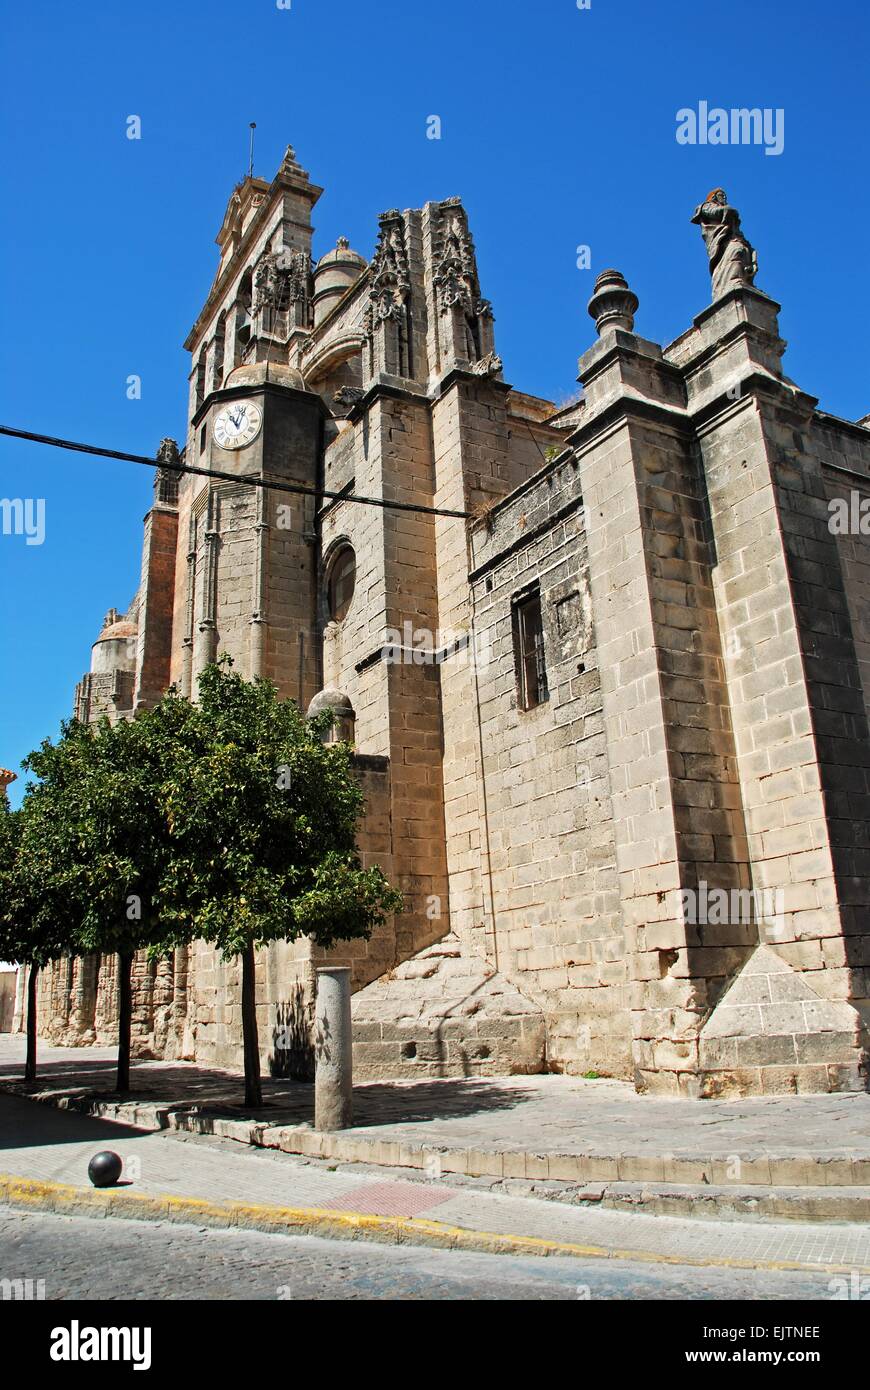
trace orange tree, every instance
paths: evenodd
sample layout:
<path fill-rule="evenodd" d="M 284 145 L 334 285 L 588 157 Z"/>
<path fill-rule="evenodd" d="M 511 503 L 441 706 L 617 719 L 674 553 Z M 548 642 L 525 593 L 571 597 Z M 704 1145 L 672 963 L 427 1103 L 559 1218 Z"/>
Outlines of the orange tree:
<path fill-rule="evenodd" d="M 180 725 L 161 792 L 170 832 L 171 847 L 160 889 L 163 949 L 198 938 L 211 942 L 227 959 L 240 958 L 246 1105 L 262 1104 L 255 988 L 255 950 L 268 942 L 308 935 L 321 947 L 342 939 L 368 936 L 375 925 L 403 904 L 378 867 L 363 868 L 354 846 L 364 798 L 353 776 L 350 746 L 321 740 L 330 713 L 307 722 L 293 701 L 280 699 L 274 685 L 264 680 L 244 681 L 225 658 L 201 674 L 198 700 Z"/>
<path fill-rule="evenodd" d="M 5 797 L 0 794 L 0 958 L 28 970 L 26 1021 L 26 1052 L 24 1080 L 31 1085 L 36 1079 L 37 1012 L 37 989 L 39 970 L 69 949 L 71 925 L 63 886 L 53 874 L 43 852 L 44 846 L 39 823 L 40 812 L 45 809 L 27 801 L 21 810 L 11 811 Z"/>
<path fill-rule="evenodd" d="M 117 955 L 119 1009 L 117 1091 L 129 1091 L 132 1004 L 131 971 L 134 954 L 141 949 L 161 950 L 160 889 L 172 847 L 161 791 L 179 734 L 192 709 L 189 703 L 170 694 L 157 708 L 131 721 L 85 725 L 72 720 L 64 724 L 57 744 L 46 740 L 23 764 L 37 779 L 28 785 L 23 806 L 22 847 L 30 857 L 51 908 L 40 913 L 40 920 L 60 920 L 63 950 L 79 955 L 95 952 Z"/>

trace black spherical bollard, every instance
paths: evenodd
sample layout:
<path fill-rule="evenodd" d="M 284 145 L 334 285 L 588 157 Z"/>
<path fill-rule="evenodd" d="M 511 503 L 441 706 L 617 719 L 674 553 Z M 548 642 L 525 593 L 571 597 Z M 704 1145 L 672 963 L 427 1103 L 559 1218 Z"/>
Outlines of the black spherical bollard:
<path fill-rule="evenodd" d="M 119 1155 L 112 1151 L 105 1150 L 98 1153 L 90 1161 L 88 1167 L 88 1175 L 93 1185 L 97 1187 L 107 1187 L 116 1184 L 120 1177 L 123 1169 L 123 1162 Z"/>

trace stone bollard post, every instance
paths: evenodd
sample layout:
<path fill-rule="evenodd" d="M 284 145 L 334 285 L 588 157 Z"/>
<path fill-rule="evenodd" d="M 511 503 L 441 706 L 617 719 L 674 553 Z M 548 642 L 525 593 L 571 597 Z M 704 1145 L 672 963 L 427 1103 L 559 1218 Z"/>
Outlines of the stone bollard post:
<path fill-rule="evenodd" d="M 326 967 L 317 969 L 317 985 L 314 1040 L 316 1069 L 315 1074 L 315 1130 L 332 1131 L 348 1127 L 352 1124 L 352 1033 L 350 981 L 351 971 L 349 967 Z"/>

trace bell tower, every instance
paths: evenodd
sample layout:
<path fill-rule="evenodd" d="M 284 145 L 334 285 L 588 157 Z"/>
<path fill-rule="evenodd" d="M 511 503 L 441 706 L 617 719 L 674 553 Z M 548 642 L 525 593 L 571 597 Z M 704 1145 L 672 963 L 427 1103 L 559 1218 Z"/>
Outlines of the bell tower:
<path fill-rule="evenodd" d="M 312 209 L 321 194 L 289 147 L 272 183 L 249 176 L 233 191 L 217 239 L 221 257 L 210 293 L 185 344 L 192 357 L 186 462 L 230 477 L 207 479 L 193 475 L 184 478 L 180 492 L 173 676 L 186 694 L 195 696 L 198 673 L 221 653 L 229 652 L 242 675 L 272 678 L 282 692 L 306 704 L 319 687 L 319 659 L 314 635 L 316 566 L 313 497 L 282 489 L 282 483 L 314 490 L 319 480 L 325 404 L 291 364 L 313 324 Z"/>

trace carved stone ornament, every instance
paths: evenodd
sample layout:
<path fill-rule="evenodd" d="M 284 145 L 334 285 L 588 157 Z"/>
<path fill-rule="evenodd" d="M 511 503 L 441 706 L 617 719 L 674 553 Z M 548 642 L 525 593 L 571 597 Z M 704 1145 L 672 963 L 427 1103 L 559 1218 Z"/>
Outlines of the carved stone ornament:
<path fill-rule="evenodd" d="M 311 274 L 311 259 L 307 252 L 286 253 L 270 253 L 263 254 L 258 262 L 253 276 L 254 296 L 254 313 L 267 306 L 278 311 L 284 311 L 291 303 L 306 299 L 309 294 Z"/>
<path fill-rule="evenodd" d="M 475 374 L 482 377 L 494 377 L 500 373 L 503 369 L 503 363 L 501 358 L 495 352 L 491 352 L 478 361 L 472 364 L 471 371 Z"/>
<path fill-rule="evenodd" d="M 435 256 L 436 260 L 434 278 L 441 312 L 446 313 L 458 305 L 471 315 L 492 311 L 487 302 L 481 299 L 477 275 L 474 249 L 463 210 L 458 199 L 450 199 L 441 204 L 441 221 Z"/>
<path fill-rule="evenodd" d="M 736 286 L 753 285 L 757 267 L 757 257 L 754 249 L 742 233 L 739 212 L 729 205 L 725 191 L 719 187 L 711 191 L 704 202 L 696 208 L 691 221 L 700 227 L 707 250 L 712 281 L 712 296 L 714 301 Z"/>
<path fill-rule="evenodd" d="M 351 407 L 358 403 L 367 394 L 363 388 L 344 385 L 337 389 L 333 396 L 333 401 L 337 404 L 342 406 Z"/>
<path fill-rule="evenodd" d="M 364 327 L 369 336 L 374 329 L 375 321 L 401 317 L 404 313 L 410 286 L 410 279 L 403 219 L 400 212 L 394 209 L 382 214 L 379 219 L 380 228 L 378 241 L 371 267 L 370 288 L 370 311 L 366 314 Z"/>
<path fill-rule="evenodd" d="M 156 457 L 158 466 L 155 473 L 154 486 L 156 501 L 172 505 L 177 502 L 179 490 L 179 468 L 182 461 L 176 440 L 166 436 L 161 442 Z"/>
<path fill-rule="evenodd" d="M 303 172 L 298 162 L 293 145 L 287 145 L 278 174 L 298 174 Z"/>
<path fill-rule="evenodd" d="M 164 437 L 159 446 L 156 457 L 158 464 L 164 466 L 168 464 L 178 466 L 180 462 L 180 456 L 178 446 L 176 441 L 170 437 Z"/>
<path fill-rule="evenodd" d="M 254 300 L 253 308 L 255 313 L 264 307 L 276 307 L 280 294 L 280 278 L 277 266 L 278 256 L 272 252 L 262 255 L 256 266 L 253 278 Z"/>
<path fill-rule="evenodd" d="M 629 287 L 623 274 L 615 269 L 606 269 L 597 276 L 593 294 L 587 306 L 588 312 L 595 321 L 599 336 L 609 329 L 618 329 L 631 333 L 634 327 L 634 316 L 639 304 L 638 298 Z"/>
<path fill-rule="evenodd" d="M 312 264 L 310 255 L 306 252 L 298 252 L 293 255 L 289 271 L 288 295 L 291 302 L 307 298 L 312 272 Z"/>

